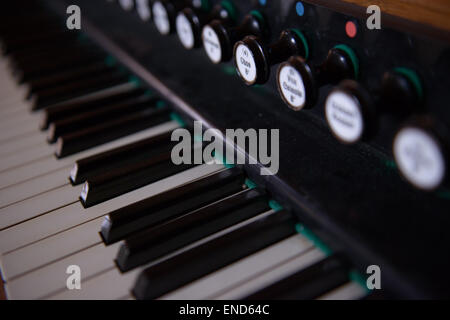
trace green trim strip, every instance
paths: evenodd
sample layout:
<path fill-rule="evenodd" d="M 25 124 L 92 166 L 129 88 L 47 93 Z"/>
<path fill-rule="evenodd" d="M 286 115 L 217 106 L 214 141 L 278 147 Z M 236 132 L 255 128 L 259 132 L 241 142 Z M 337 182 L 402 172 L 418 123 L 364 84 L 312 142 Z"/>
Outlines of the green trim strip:
<path fill-rule="evenodd" d="M 409 79 L 412 83 L 415 88 L 418 95 L 421 100 L 423 99 L 424 93 L 422 84 L 420 78 L 417 73 L 413 70 L 408 68 L 402 67 L 398 67 L 393 70 L 396 72 L 403 75 Z"/>
<path fill-rule="evenodd" d="M 355 79 L 358 79 L 359 75 L 359 61 L 357 56 L 353 49 L 348 46 L 344 44 L 339 44 L 334 47 L 334 48 L 339 49 L 345 52 L 350 58 L 352 62 L 355 76 Z"/>
<path fill-rule="evenodd" d="M 281 211 L 283 208 L 281 204 L 280 204 L 276 201 L 272 199 L 270 199 L 268 205 L 269 203 L 270 208 L 274 210 L 276 212 Z"/>
<path fill-rule="evenodd" d="M 366 280 L 362 274 L 359 271 L 355 270 L 351 270 L 349 273 L 349 278 L 351 281 L 356 283 L 361 287 L 367 292 L 371 291 L 367 288 Z"/>
<path fill-rule="evenodd" d="M 245 181 L 245 183 L 249 189 L 252 189 L 257 187 L 257 185 L 251 180 L 247 178 Z"/>
<path fill-rule="evenodd" d="M 141 80 L 135 76 L 133 75 L 132 74 L 129 78 L 129 82 L 133 83 L 137 86 L 140 86 L 141 84 Z"/>
<path fill-rule="evenodd" d="M 117 61 L 113 56 L 109 55 L 105 58 L 104 63 L 108 66 L 112 66 L 116 65 Z"/>
<path fill-rule="evenodd" d="M 177 122 L 180 126 L 181 127 L 185 127 L 186 125 L 185 121 L 180 117 L 182 116 L 180 116 L 174 112 L 173 111 L 170 115 L 170 117 L 172 120 Z"/>
<path fill-rule="evenodd" d="M 303 225 L 299 223 L 295 226 L 297 233 L 301 234 L 307 238 L 309 240 L 317 247 L 327 256 L 331 255 L 332 251 L 328 246 L 324 243 L 310 230 Z"/>
<path fill-rule="evenodd" d="M 221 3 L 221 6 L 226 10 L 233 21 L 236 21 L 237 19 L 237 11 L 235 6 L 231 1 L 227 0 L 223 0 Z"/>
<path fill-rule="evenodd" d="M 300 30 L 294 28 L 292 29 L 291 29 L 301 40 L 303 44 L 305 52 L 305 60 L 307 60 L 309 56 L 309 46 L 305 36 L 304 35 Z"/>

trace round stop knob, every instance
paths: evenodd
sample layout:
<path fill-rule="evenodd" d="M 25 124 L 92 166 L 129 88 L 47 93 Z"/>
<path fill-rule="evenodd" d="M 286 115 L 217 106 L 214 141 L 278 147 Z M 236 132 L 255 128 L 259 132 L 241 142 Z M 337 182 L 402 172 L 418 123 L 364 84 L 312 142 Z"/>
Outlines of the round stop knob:
<path fill-rule="evenodd" d="M 352 49 L 344 45 L 340 45 L 333 48 L 329 51 L 325 60 L 320 66 L 314 67 L 302 57 L 298 56 L 293 56 L 279 66 L 277 76 L 278 90 L 284 102 L 292 109 L 297 111 L 306 108 L 312 108 L 317 102 L 319 88 L 324 85 L 331 83 L 336 83 L 341 80 L 348 79 L 356 79 L 358 70 L 358 61 Z"/>
<path fill-rule="evenodd" d="M 208 12 L 202 9 L 185 8 L 178 13 L 176 20 L 176 28 L 179 39 L 183 46 L 187 49 L 191 49 L 200 47 L 202 43 L 202 29 L 207 23 L 213 20 L 217 20 L 227 24 L 232 24 L 235 18 L 235 10 L 233 5 L 228 1 L 223 1 L 222 3 L 215 6 L 211 12 Z"/>
<path fill-rule="evenodd" d="M 355 143 L 368 136 L 373 132 L 375 121 L 375 108 L 369 93 L 357 82 L 353 80 L 344 80 L 330 92 L 326 99 L 325 106 L 325 117 L 331 131 L 336 138 L 341 142 L 347 144 Z"/>
<path fill-rule="evenodd" d="M 270 67 L 283 61 L 294 55 L 298 55 L 307 58 L 309 51 L 308 45 L 306 39 L 301 32 L 295 29 L 289 29 L 282 32 L 277 42 L 269 46 L 265 45 L 262 39 L 254 36 L 247 36 L 242 40 L 237 42 L 234 47 L 234 61 L 237 71 L 241 78 L 247 85 L 262 84 L 268 81 L 270 74 Z"/>
<path fill-rule="evenodd" d="M 215 20 L 205 26 L 202 31 L 202 38 L 204 50 L 212 62 L 217 64 L 223 62 L 228 61 L 232 58 L 234 44 L 248 35 L 253 35 L 259 37 L 265 37 L 266 31 L 263 15 L 258 11 L 252 11 L 250 14 L 246 15 L 241 24 L 237 27 L 233 27 L 220 20 Z"/>
<path fill-rule="evenodd" d="M 448 172 L 448 154 L 449 146 L 447 129 L 434 118 L 426 116 L 412 118 L 399 130 L 394 139 L 393 146 L 393 153 L 396 163 L 401 174 L 410 184 L 419 189 L 429 191 L 434 190 L 440 186 L 447 180 Z"/>
<path fill-rule="evenodd" d="M 188 6 L 188 2 L 184 0 L 177 0 L 173 1 L 165 0 L 157 0 L 153 2 L 152 9 L 153 21 L 158 31 L 163 35 L 167 35 L 171 33 L 175 30 L 175 21 L 178 11 Z"/>

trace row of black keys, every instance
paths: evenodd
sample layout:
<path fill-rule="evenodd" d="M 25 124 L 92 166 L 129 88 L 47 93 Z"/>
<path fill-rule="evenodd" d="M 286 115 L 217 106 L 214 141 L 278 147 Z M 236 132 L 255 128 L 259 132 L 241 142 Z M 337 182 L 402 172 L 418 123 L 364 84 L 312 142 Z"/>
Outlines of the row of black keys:
<path fill-rule="evenodd" d="M 109 64 L 105 54 L 88 42 L 64 30 L 55 29 L 56 20 L 39 20 L 39 28 L 31 28 L 37 21 L 27 20 L 26 27 L 21 23 L 7 29 L 2 28 L 4 51 L 14 63 L 14 69 L 19 82 L 30 85 L 29 98 L 35 99 L 33 110 L 44 109 L 43 129 L 50 128 L 49 142 L 59 141 L 62 146 L 57 155 L 61 157 L 78 152 L 169 120 L 169 108 L 155 108 L 159 99 L 149 96 L 147 90 L 137 86 L 85 101 L 65 103 L 65 101 L 130 82 L 128 75 L 118 67 Z M 158 195 L 111 212 L 102 227 L 101 234 L 106 245 L 123 240 L 116 261 L 120 271 L 127 271 L 145 264 L 226 228 L 271 210 L 268 196 L 264 190 L 247 188 L 245 174 L 240 168 L 230 168 Z M 245 226 L 149 267 L 140 275 L 133 292 L 137 298 L 155 298 L 290 236 L 294 234 L 295 219 L 288 212 L 280 211 L 260 218 Z M 170 132 L 78 161 L 76 173 L 71 177 L 73 184 L 89 182 L 89 193 L 83 201 L 85 206 L 93 205 L 184 170 L 191 166 L 174 166 L 169 159 L 171 149 Z M 333 256 L 254 294 L 248 298 L 314 298 L 348 281 L 348 266 L 340 258 Z"/>

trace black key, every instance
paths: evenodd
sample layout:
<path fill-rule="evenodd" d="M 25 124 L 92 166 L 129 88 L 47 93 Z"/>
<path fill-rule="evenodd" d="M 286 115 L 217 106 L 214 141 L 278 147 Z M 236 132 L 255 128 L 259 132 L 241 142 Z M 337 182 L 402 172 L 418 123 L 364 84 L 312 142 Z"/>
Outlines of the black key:
<path fill-rule="evenodd" d="M 35 93 L 36 99 L 33 105 L 33 110 L 38 110 L 48 106 L 66 101 L 101 90 L 106 88 L 125 83 L 129 81 L 129 76 L 121 71 L 114 71 L 112 72 L 107 72 L 95 77 L 83 81 L 66 84 L 37 92 Z"/>
<path fill-rule="evenodd" d="M 128 114 L 145 110 L 157 103 L 158 98 L 154 97 L 150 97 L 146 95 L 143 95 L 138 97 L 134 97 L 116 104 L 100 107 L 91 111 L 86 112 L 54 122 L 50 124 L 47 138 L 50 143 L 56 142 L 57 138 L 63 135 L 66 135 L 95 125 L 100 123 L 104 123 L 116 119 L 118 119 Z"/>
<path fill-rule="evenodd" d="M 9 39 L 6 44 L 4 51 L 7 54 L 14 54 L 14 52 L 26 49 L 32 48 L 36 45 L 40 45 L 43 43 L 59 42 L 62 39 L 69 39 L 76 40 L 76 34 L 67 31 L 61 30 L 48 30 L 47 32 L 43 32 L 35 34 L 31 34 L 26 36 L 19 36 Z"/>
<path fill-rule="evenodd" d="M 86 208 L 149 184 L 177 173 L 195 166 L 191 164 L 186 164 L 176 165 L 171 162 L 171 149 L 160 154 L 131 165 L 125 167 L 121 167 L 110 171 L 99 176 L 94 176 L 86 181 L 80 200 L 85 208 Z"/>
<path fill-rule="evenodd" d="M 73 133 L 59 137 L 57 143 L 56 153 L 57 157 L 64 157 L 87 149 L 119 138 L 165 122 L 170 120 L 170 109 L 167 107 L 157 109 L 151 106 L 148 109 L 130 114 L 119 119 L 89 127 Z"/>
<path fill-rule="evenodd" d="M 132 233 L 177 217 L 238 192 L 244 188 L 245 176 L 241 169 L 235 168 L 230 168 L 197 180 L 149 198 L 119 209 L 109 213 L 102 225 L 101 232 L 102 237 L 105 243 L 109 244 L 122 239 Z"/>
<path fill-rule="evenodd" d="M 142 160 L 150 158 L 166 150 L 171 150 L 175 142 L 171 142 L 171 132 L 167 132 L 154 137 L 138 141 L 134 143 L 82 159 L 76 161 L 74 168 L 71 173 L 70 179 L 73 185 L 76 185 L 85 182 L 88 178 L 105 173 L 114 168 L 125 167 L 138 162 Z"/>
<path fill-rule="evenodd" d="M 276 212 L 222 236 L 149 267 L 140 274 L 136 282 L 132 292 L 137 299 L 154 299 L 215 271 L 245 257 L 265 248 L 294 234 L 295 232 L 294 228 L 295 220 L 290 213 L 284 211 Z"/>
<path fill-rule="evenodd" d="M 89 78 L 94 77 L 106 72 L 111 72 L 115 70 L 115 67 L 109 66 L 102 62 L 95 62 L 82 67 L 71 70 L 65 70 L 61 72 L 29 81 L 28 85 L 30 88 L 28 95 L 29 96 L 37 91 L 41 91 L 53 87 L 68 83 L 69 82 L 82 81 Z"/>
<path fill-rule="evenodd" d="M 82 102 L 69 102 L 55 106 L 52 106 L 45 109 L 40 124 L 41 129 L 47 129 L 50 123 L 58 121 L 74 115 L 98 108 L 116 103 L 119 103 L 125 100 L 144 94 L 146 90 L 140 87 L 134 87 L 134 88 L 116 93 L 111 93 L 101 97 Z"/>
<path fill-rule="evenodd" d="M 57 73 L 63 70 L 66 70 L 95 62 L 99 62 L 104 61 L 105 57 L 104 53 L 100 51 L 94 51 L 90 52 L 86 52 L 82 54 L 72 53 L 61 56 L 52 60 L 46 60 L 39 62 L 30 62 L 30 65 L 20 66 L 20 69 L 14 75 L 19 83 L 22 83 Z"/>
<path fill-rule="evenodd" d="M 342 261 L 345 261 L 337 256 L 330 256 L 303 270 L 302 270 L 250 295 L 245 299 L 254 300 L 272 300 L 276 299 L 291 300 L 307 300 L 314 299 L 321 295 L 326 293 L 349 281 L 349 270 L 347 264 Z"/>
<path fill-rule="evenodd" d="M 266 211 L 270 210 L 266 193 L 260 189 L 248 189 L 239 193 L 205 207 L 195 210 L 159 226 L 149 228 L 127 238 L 121 246 L 119 250 L 116 262 L 121 271 L 126 271 L 149 262 L 185 246 L 236 224 Z"/>

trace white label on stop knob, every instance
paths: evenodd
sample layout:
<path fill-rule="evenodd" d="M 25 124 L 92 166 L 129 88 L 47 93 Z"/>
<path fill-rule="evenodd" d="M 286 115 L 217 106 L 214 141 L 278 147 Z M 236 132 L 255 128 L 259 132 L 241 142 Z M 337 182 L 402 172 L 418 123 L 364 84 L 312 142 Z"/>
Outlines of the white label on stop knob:
<path fill-rule="evenodd" d="M 359 103 L 356 98 L 344 92 L 338 91 L 333 91 L 327 98 L 325 106 L 326 119 L 334 135 L 343 142 L 348 143 L 354 143 L 360 139 L 364 130 L 364 122 Z"/>
<path fill-rule="evenodd" d="M 194 34 L 191 25 L 189 21 L 183 13 L 178 14 L 178 15 L 176 19 L 176 28 L 179 39 L 184 47 L 187 49 L 192 49 L 194 46 Z"/>
<path fill-rule="evenodd" d="M 214 63 L 218 63 L 221 61 L 222 57 L 222 50 L 219 39 L 216 33 L 211 27 L 207 25 L 203 28 L 202 33 L 203 45 L 206 52 L 208 56 L 211 60 Z"/>
<path fill-rule="evenodd" d="M 305 86 L 304 85 L 303 80 L 299 72 L 293 67 L 288 65 L 283 65 L 278 74 L 278 83 L 282 96 L 285 101 L 291 108 L 295 110 L 299 110 L 303 108 L 305 104 L 306 98 Z"/>
<path fill-rule="evenodd" d="M 134 0 L 119 0 L 119 2 L 123 9 L 129 11 L 129 10 L 133 9 L 134 5 Z"/>
<path fill-rule="evenodd" d="M 149 5 L 149 1 L 151 0 L 136 0 L 136 8 L 139 15 L 142 20 L 145 21 L 149 20 L 151 15 Z"/>
<path fill-rule="evenodd" d="M 153 20 L 156 27 L 161 34 L 166 35 L 170 33 L 170 23 L 166 9 L 160 1 L 155 1 L 152 7 L 153 15 Z"/>
<path fill-rule="evenodd" d="M 393 149 L 396 162 L 400 171 L 407 180 L 415 186 L 421 189 L 428 190 L 434 189 L 440 185 L 445 176 L 445 161 L 438 143 L 432 136 L 422 129 L 411 127 L 407 127 L 400 130 L 395 139 Z"/>
<path fill-rule="evenodd" d="M 257 75 L 256 64 L 253 55 L 251 51 L 247 46 L 243 44 L 239 44 L 235 51 L 235 63 L 241 76 L 247 83 L 252 84 L 256 81 L 256 73 Z"/>

